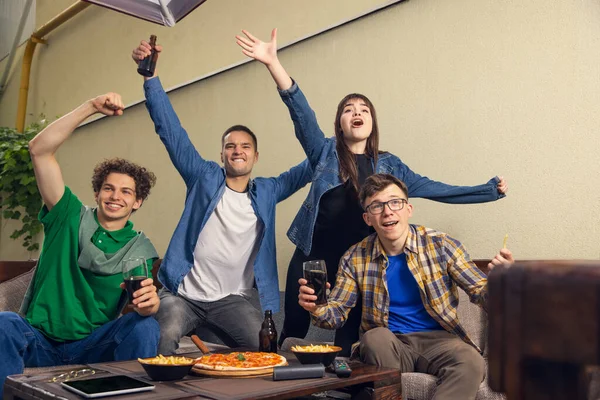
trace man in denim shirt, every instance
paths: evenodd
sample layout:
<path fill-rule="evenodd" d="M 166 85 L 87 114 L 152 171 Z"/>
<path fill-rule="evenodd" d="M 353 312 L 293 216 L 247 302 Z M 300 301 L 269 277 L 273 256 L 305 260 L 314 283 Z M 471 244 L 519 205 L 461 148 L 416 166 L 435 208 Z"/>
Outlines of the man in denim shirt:
<path fill-rule="evenodd" d="M 149 113 L 174 165 L 184 180 L 187 188 L 185 207 L 159 271 L 159 280 L 165 287 L 161 292 L 161 308 L 157 316 L 161 329 L 159 353 L 172 354 L 177 349 L 180 338 L 204 324 L 210 327 L 228 346 L 257 348 L 262 314 L 247 301 L 255 285 L 258 290 L 262 309 L 279 312 L 279 288 L 275 249 L 275 205 L 290 196 L 310 181 L 312 172 L 307 161 L 274 178 L 250 178 L 253 166 L 258 160 L 257 141 L 255 135 L 245 126 L 235 125 L 223 133 L 221 159 L 225 167 L 202 158 L 190 141 L 156 75 L 145 79 L 144 88 Z M 133 60 L 138 62 L 150 54 L 151 47 L 143 41 L 132 53 Z"/>

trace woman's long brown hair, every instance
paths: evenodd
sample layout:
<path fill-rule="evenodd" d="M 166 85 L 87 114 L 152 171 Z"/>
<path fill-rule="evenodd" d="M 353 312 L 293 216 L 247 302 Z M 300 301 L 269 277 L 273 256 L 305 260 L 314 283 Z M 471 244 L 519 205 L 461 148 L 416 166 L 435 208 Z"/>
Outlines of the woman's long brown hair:
<path fill-rule="evenodd" d="M 368 107 L 369 107 L 372 119 L 372 130 L 367 142 L 365 149 L 365 154 L 371 158 L 376 166 L 379 149 L 379 136 L 377 118 L 375 109 L 372 103 L 366 96 L 356 93 L 351 93 L 344 97 L 338 105 L 334 125 L 336 141 L 336 148 L 339 162 L 340 178 L 343 183 L 349 180 L 352 185 L 358 194 L 359 190 L 358 179 L 358 170 L 355 157 L 344 140 L 344 136 L 340 121 L 345 106 L 350 100 L 359 99 L 365 102 Z"/>

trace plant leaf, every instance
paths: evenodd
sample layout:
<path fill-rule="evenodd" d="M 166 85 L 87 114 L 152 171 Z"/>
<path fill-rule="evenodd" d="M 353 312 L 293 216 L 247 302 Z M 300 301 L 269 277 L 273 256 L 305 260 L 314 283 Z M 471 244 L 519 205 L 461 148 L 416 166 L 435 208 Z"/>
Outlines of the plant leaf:
<path fill-rule="evenodd" d="M 2 210 L 2 217 L 6 219 L 19 220 L 22 225 L 9 236 L 14 239 L 21 238 L 22 244 L 29 251 L 35 251 L 39 249 L 39 244 L 35 239 L 42 230 L 42 226 L 37 218 L 42 202 L 37 185 L 29 152 L 29 141 L 49 124 L 44 115 L 40 115 L 40 120 L 33 123 L 26 128 L 24 134 L 17 132 L 16 128 L 0 127 L 0 194 L 0 206 Z"/>

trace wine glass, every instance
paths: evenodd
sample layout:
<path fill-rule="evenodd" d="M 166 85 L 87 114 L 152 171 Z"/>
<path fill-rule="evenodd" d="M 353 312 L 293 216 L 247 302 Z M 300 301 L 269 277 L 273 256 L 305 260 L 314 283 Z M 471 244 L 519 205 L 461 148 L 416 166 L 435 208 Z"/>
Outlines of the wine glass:
<path fill-rule="evenodd" d="M 145 258 L 143 257 L 126 258 L 123 262 L 123 276 L 130 303 L 133 303 L 133 293 L 141 288 L 141 282 L 148 278 L 148 270 Z"/>
<path fill-rule="evenodd" d="M 313 289 L 317 298 L 314 304 L 322 305 L 327 303 L 327 294 L 326 292 L 327 276 L 326 264 L 324 260 L 311 260 L 303 263 L 303 267 L 304 277 L 307 281 L 307 286 Z"/>

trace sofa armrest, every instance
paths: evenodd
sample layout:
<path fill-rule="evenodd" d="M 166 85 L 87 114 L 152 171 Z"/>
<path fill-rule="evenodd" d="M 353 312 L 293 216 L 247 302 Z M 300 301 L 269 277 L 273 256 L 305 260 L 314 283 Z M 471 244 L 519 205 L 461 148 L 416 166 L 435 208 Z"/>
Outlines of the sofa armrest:
<path fill-rule="evenodd" d="M 37 260 L 30 260 L 26 261 L 0 261 L 0 283 L 4 282 L 16 277 L 29 271 L 37 264 Z"/>
<path fill-rule="evenodd" d="M 491 259 L 472 259 L 473 263 L 484 273 L 487 275 L 488 273 L 489 275 L 489 270 L 488 265 L 491 261 Z"/>
<path fill-rule="evenodd" d="M 6 281 L 0 283 L 0 311 L 7 311 L 18 312 L 30 282 L 36 269 L 32 268 L 24 273 Z"/>

